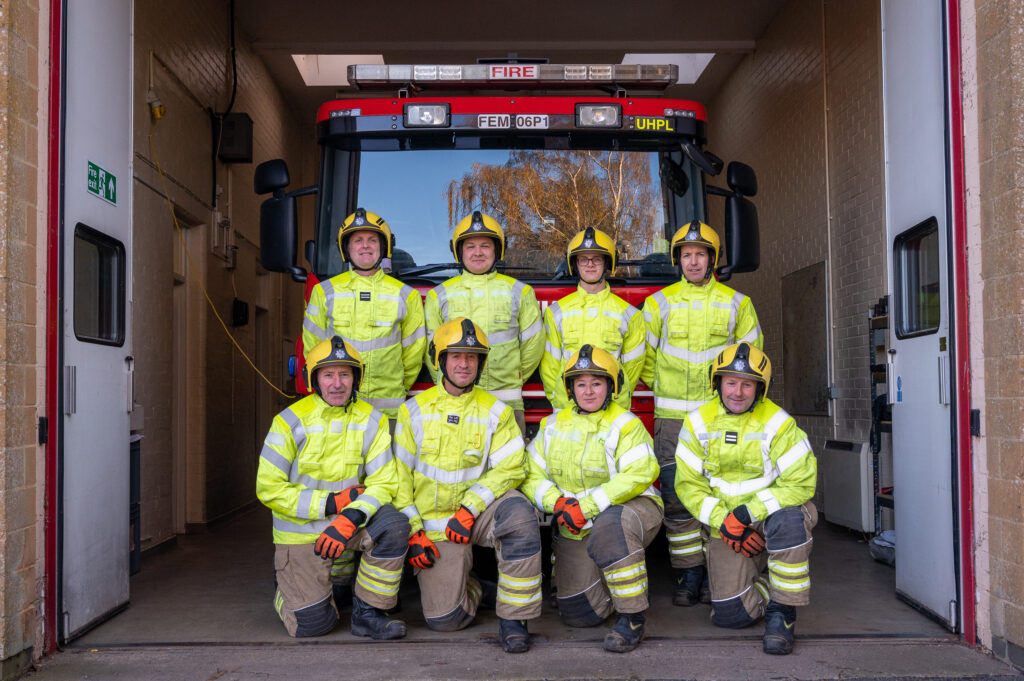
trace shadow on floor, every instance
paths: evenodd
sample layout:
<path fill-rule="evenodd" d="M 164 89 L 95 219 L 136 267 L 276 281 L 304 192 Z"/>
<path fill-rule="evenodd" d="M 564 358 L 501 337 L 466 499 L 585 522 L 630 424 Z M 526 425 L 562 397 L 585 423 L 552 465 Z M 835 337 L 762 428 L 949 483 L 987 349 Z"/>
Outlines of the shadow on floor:
<path fill-rule="evenodd" d="M 70 644 L 78 648 L 120 647 L 137 645 L 240 644 L 304 645 L 322 643 L 363 642 L 348 632 L 348 609 L 343 610 L 340 625 L 323 638 L 295 640 L 287 636 L 273 608 L 273 554 L 270 511 L 261 507 L 203 534 L 179 537 L 177 547 L 157 555 L 143 557 L 142 571 L 131 579 L 129 608 Z M 802 638 L 845 638 L 872 637 L 956 639 L 946 630 L 895 597 L 894 570 L 869 558 L 864 537 L 822 521 L 814 531 L 815 547 L 812 556 L 812 604 L 799 612 L 798 636 Z M 762 631 L 759 625 L 740 631 L 719 629 L 710 624 L 708 605 L 680 609 L 671 605 L 672 577 L 663 535 L 648 550 L 648 568 L 651 585 L 651 605 L 648 615 L 648 638 L 704 640 L 759 639 Z M 496 639 L 497 623 L 494 612 L 484 610 L 467 630 L 451 633 L 433 632 L 424 625 L 414 578 L 407 576 L 402 588 L 403 617 L 409 624 L 408 640 L 426 642 L 467 642 Z M 556 611 L 545 604 L 543 616 L 529 626 L 535 638 L 551 642 L 602 641 L 607 628 L 573 629 L 560 624 Z"/>

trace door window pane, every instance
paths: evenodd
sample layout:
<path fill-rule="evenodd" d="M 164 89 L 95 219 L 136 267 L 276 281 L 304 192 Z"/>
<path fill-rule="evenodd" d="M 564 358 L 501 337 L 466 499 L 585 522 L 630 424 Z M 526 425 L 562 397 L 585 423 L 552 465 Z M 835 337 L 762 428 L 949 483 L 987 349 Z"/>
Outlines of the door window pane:
<path fill-rule="evenodd" d="M 123 345 L 125 334 L 125 248 L 121 242 L 79 222 L 75 227 L 73 279 L 73 324 L 76 337 L 83 341 L 114 345 Z"/>
<path fill-rule="evenodd" d="M 897 237 L 894 246 L 896 297 L 896 331 L 899 338 L 935 332 L 939 328 L 941 307 L 940 302 L 940 277 L 939 238 L 937 221 L 932 217 Z"/>

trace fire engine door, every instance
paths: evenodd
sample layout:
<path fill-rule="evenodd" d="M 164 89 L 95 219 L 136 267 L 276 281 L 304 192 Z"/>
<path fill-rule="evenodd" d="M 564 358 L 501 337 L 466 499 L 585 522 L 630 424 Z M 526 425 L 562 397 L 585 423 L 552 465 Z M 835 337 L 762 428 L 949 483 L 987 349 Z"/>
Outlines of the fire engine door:
<path fill-rule="evenodd" d="M 63 269 L 61 422 L 60 589 L 59 639 L 65 643 L 128 602 L 129 539 L 129 412 L 131 408 L 132 354 L 130 306 L 131 296 L 131 109 L 133 25 L 131 0 L 77 0 L 65 3 L 65 67 L 63 83 L 63 166 L 62 265 Z"/>
<path fill-rule="evenodd" d="M 882 1 L 884 129 L 885 144 L 888 280 L 890 299 L 890 373 L 889 398 L 892 405 L 893 489 L 896 538 L 896 593 L 929 612 L 951 629 L 957 628 L 953 466 L 950 353 L 951 335 L 949 295 L 947 118 L 948 112 L 945 89 L 943 4 L 929 0 L 886 0 Z"/>

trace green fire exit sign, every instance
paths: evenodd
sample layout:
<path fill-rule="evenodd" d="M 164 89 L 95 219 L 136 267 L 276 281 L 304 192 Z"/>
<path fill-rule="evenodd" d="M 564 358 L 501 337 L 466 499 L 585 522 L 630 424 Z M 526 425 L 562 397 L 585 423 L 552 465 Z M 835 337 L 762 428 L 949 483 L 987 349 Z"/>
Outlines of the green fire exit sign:
<path fill-rule="evenodd" d="M 110 203 L 116 205 L 117 201 L 117 180 L 116 176 L 95 164 L 90 161 L 88 163 L 87 187 L 89 192 Z"/>

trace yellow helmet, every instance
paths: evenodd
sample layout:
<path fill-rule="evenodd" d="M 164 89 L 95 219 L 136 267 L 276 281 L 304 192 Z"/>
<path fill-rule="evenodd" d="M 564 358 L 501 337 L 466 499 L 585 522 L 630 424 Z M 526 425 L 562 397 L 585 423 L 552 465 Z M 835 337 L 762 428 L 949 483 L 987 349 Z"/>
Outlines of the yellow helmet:
<path fill-rule="evenodd" d="M 752 380 L 760 383 L 751 409 L 759 400 L 763 399 L 772 382 L 772 369 L 770 360 L 764 352 L 749 343 L 743 342 L 728 346 L 715 358 L 709 368 L 709 375 L 712 385 L 716 391 L 720 393 L 720 382 L 722 376 L 735 376 Z"/>
<path fill-rule="evenodd" d="M 320 389 L 315 379 L 315 372 L 324 367 L 341 365 L 351 367 L 354 375 L 353 387 L 349 402 L 355 399 L 356 394 L 360 387 L 363 368 L 360 356 L 353 346 L 338 334 L 317 344 L 308 354 L 302 370 L 302 377 L 308 388 L 320 395 Z"/>
<path fill-rule="evenodd" d="M 381 217 L 362 208 L 358 208 L 346 218 L 338 232 L 338 244 L 343 262 L 349 262 L 347 247 L 348 238 L 357 231 L 372 231 L 379 235 L 381 243 L 381 256 L 374 268 L 379 264 L 380 259 L 392 257 L 392 233 L 388 224 Z"/>
<path fill-rule="evenodd" d="M 615 244 L 611 237 L 601 230 L 590 227 L 576 234 L 569 243 L 567 250 L 567 262 L 570 276 L 579 277 L 575 261 L 577 255 L 586 254 L 597 254 L 605 256 L 606 262 L 605 276 L 613 274 L 617 260 L 617 252 Z"/>
<path fill-rule="evenodd" d="M 483 330 L 466 317 L 458 317 L 441 324 L 435 332 L 428 346 L 428 356 L 435 370 L 439 371 L 447 378 L 447 370 L 445 366 L 444 356 L 448 351 L 469 352 L 476 353 L 481 355 L 478 372 L 474 384 L 478 381 L 483 371 L 489 349 L 488 340 Z"/>
<path fill-rule="evenodd" d="M 570 357 L 563 371 L 563 382 L 570 398 L 575 402 L 575 396 L 572 387 L 572 380 L 580 375 L 589 374 L 605 377 L 609 382 L 609 392 L 601 409 L 606 408 L 611 400 L 617 397 L 624 383 L 624 374 L 617 361 L 611 354 L 604 350 L 585 343 L 581 348 Z"/>
<path fill-rule="evenodd" d="M 703 246 L 711 251 L 708 271 L 704 278 L 709 278 L 717 266 L 720 248 L 720 240 L 716 232 L 708 225 L 694 219 L 691 223 L 681 226 L 673 235 L 670 246 L 670 259 L 673 266 L 678 265 L 680 259 L 678 253 L 682 246 L 690 244 Z"/>
<path fill-rule="evenodd" d="M 450 248 L 457 264 L 463 265 L 460 252 L 460 243 L 469 238 L 480 236 L 490 237 L 495 243 L 495 264 L 504 258 L 505 242 L 505 235 L 502 227 L 494 218 L 475 210 L 471 215 L 462 219 L 454 229 L 450 242 Z"/>

